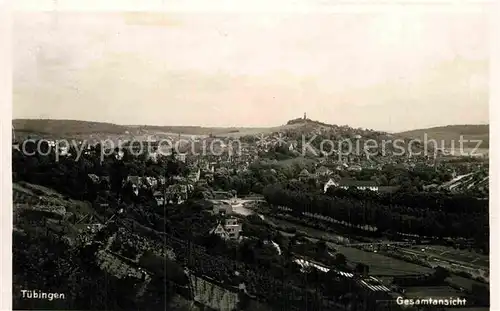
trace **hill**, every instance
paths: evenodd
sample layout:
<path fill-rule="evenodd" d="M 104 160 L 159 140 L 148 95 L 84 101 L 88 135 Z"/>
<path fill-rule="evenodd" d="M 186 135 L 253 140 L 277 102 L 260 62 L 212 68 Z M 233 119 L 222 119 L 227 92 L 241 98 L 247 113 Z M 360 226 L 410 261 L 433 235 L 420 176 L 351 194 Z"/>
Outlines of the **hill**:
<path fill-rule="evenodd" d="M 475 172 L 455 177 L 454 179 L 440 186 L 443 189 L 458 193 L 464 193 L 469 191 L 480 192 L 488 194 L 489 186 L 489 179 L 488 172 Z"/>
<path fill-rule="evenodd" d="M 476 170 L 476 171 L 469 173 L 457 176 L 450 180 L 440 185 L 434 185 L 428 186 L 429 189 L 444 190 L 453 193 L 472 193 L 475 195 L 481 194 L 488 197 L 489 189 L 489 179 L 488 172 L 484 170 Z"/>
<path fill-rule="evenodd" d="M 228 136 L 235 136 L 254 135 L 279 131 L 281 127 L 257 128 L 259 127 L 212 127 L 190 126 L 163 126 L 141 125 L 121 125 L 110 123 L 73 120 L 33 119 L 13 119 L 13 124 L 14 132 L 18 140 L 30 136 L 30 137 L 57 138 L 68 137 L 78 139 L 86 139 L 92 135 L 96 138 L 102 138 L 101 136 L 116 138 L 129 138 L 133 137 L 137 139 L 151 135 L 170 136 L 174 135 L 205 136 L 213 135 Z"/>
<path fill-rule="evenodd" d="M 485 149 L 489 148 L 489 125 L 448 125 L 450 126 L 445 126 L 401 132 L 395 135 L 417 139 L 424 141 L 427 134 L 427 140 L 433 139 L 438 142 L 438 146 L 440 149 L 442 143 L 444 148 L 450 148 L 453 141 L 455 148 L 459 148 L 461 135 L 464 140 L 468 141 L 463 143 L 465 148 L 476 148 L 477 142 L 474 141 L 481 141 L 479 148 Z"/>
<path fill-rule="evenodd" d="M 273 127 L 212 127 L 190 126 L 162 126 L 140 125 L 120 125 L 111 123 L 70 120 L 30 119 L 17 119 L 13 120 L 14 133 L 17 140 L 21 140 L 27 137 L 54 139 L 63 138 L 69 139 L 102 140 L 106 139 L 119 140 L 137 140 L 173 138 L 178 136 L 185 137 L 197 136 L 202 138 L 210 136 L 235 138 L 246 136 L 272 135 L 283 134 L 290 140 L 300 141 L 303 135 L 319 135 L 333 140 L 352 139 L 356 138 L 382 140 L 397 137 L 419 139 L 423 141 L 433 139 L 438 142 L 438 148 L 450 148 L 451 142 L 455 140 L 455 148 L 459 149 L 459 140 L 462 135 L 468 142 L 463 143 L 465 149 L 476 148 L 476 139 L 482 142 L 480 148 L 489 148 L 489 125 L 458 125 L 439 127 L 402 132 L 394 135 L 379 131 L 328 124 L 314 120 L 298 118 L 287 122 L 286 124 Z"/>
<path fill-rule="evenodd" d="M 141 269 L 146 270 L 153 280 L 146 278 L 138 279 L 133 272 L 138 270 L 136 263 L 132 262 L 108 249 L 112 245 L 103 242 L 113 242 L 116 236 L 116 223 L 109 221 L 116 210 L 95 209 L 96 205 L 89 202 L 72 199 L 50 188 L 22 181 L 13 183 L 13 245 L 12 249 L 13 263 L 13 305 L 15 309 L 66 310 L 72 309 L 89 310 L 102 310 L 110 305 L 119 310 L 134 309 L 150 310 L 156 308 L 164 310 L 186 310 L 193 303 L 180 296 L 163 282 L 158 282 L 154 271 L 141 262 Z M 26 288 L 44 288 L 47 292 L 64 293 L 66 299 L 43 300 L 39 299 L 29 300 L 21 297 L 20 292 Z M 170 261 L 163 261 L 161 267 L 166 268 L 167 274 L 180 267 Z M 152 240 L 141 236 L 142 245 L 134 241 L 143 251 Z M 119 245 L 130 243 L 123 238 Z M 121 238 L 126 235 L 122 231 Z M 189 310 L 199 310 L 197 307 Z"/>
<path fill-rule="evenodd" d="M 166 126 L 144 125 L 120 125 L 111 123 L 74 120 L 32 119 L 13 119 L 13 125 L 15 138 L 19 141 L 28 137 L 37 138 L 55 139 L 59 138 L 88 139 L 92 138 L 97 139 L 128 139 L 145 140 L 149 137 L 152 139 L 159 139 L 167 137 L 190 136 L 206 137 L 211 135 L 222 137 L 237 137 L 276 133 L 300 128 L 304 131 L 311 131 L 320 127 L 331 126 L 316 121 L 298 122 L 288 122 L 287 124 L 273 127 L 213 127 L 191 126 Z"/>
<path fill-rule="evenodd" d="M 294 153 L 302 149 L 303 142 L 307 140 L 309 148 L 304 148 L 308 156 L 316 157 L 321 154 L 320 150 L 329 151 L 328 146 L 347 141 L 361 145 L 370 139 L 379 142 L 392 139 L 392 135 L 385 132 L 375 131 L 370 129 L 354 128 L 344 125 L 334 125 L 308 119 L 299 118 L 289 121 L 285 124 L 274 127 L 233 127 L 229 128 L 192 126 L 157 126 L 135 125 L 119 125 L 110 123 L 69 120 L 44 120 L 22 119 L 13 120 L 15 140 L 21 141 L 29 137 L 33 138 L 58 139 L 69 139 L 84 140 L 91 142 L 110 140 L 115 142 L 131 140 L 142 141 L 150 140 L 175 139 L 179 136 L 187 140 L 194 136 L 206 142 L 212 139 L 208 136 L 221 138 L 225 137 L 231 139 L 238 138 L 245 142 L 253 142 L 265 148 L 269 148 L 282 141 L 294 146 Z M 365 157 L 365 154 L 352 154 L 353 157 Z M 330 145 L 325 147 L 324 141 L 331 141 Z M 379 148 L 384 144 L 378 144 Z M 334 146 L 339 149 L 342 146 Z M 392 149 L 388 148 L 390 154 Z"/>

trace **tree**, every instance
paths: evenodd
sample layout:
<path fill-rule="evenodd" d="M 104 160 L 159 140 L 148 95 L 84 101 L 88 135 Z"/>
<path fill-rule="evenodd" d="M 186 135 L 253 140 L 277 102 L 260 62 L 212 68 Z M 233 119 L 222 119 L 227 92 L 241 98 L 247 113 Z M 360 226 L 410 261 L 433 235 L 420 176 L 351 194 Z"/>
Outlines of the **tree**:
<path fill-rule="evenodd" d="M 181 168 L 179 162 L 173 159 L 170 159 L 167 163 L 167 168 L 166 170 L 167 178 L 170 178 L 170 180 L 175 176 L 176 176 L 180 175 L 181 171 Z"/>
<path fill-rule="evenodd" d="M 434 279 L 437 283 L 441 283 L 445 281 L 444 280 L 450 276 L 450 272 L 446 269 L 440 266 L 439 266 L 434 269 L 433 277 Z"/>
<path fill-rule="evenodd" d="M 205 197 L 205 193 L 209 193 L 209 189 L 206 188 L 201 186 L 196 185 L 193 190 L 192 196 L 190 196 L 194 199 L 204 199 Z"/>
<path fill-rule="evenodd" d="M 368 275 L 369 271 L 369 266 L 365 264 L 361 263 L 358 263 L 355 268 L 355 272 L 361 275 L 365 275 L 364 276 Z"/>
<path fill-rule="evenodd" d="M 345 266 L 347 264 L 347 260 L 346 256 L 340 253 L 337 253 L 334 260 L 335 264 L 341 266 Z"/>
<path fill-rule="evenodd" d="M 122 189 L 123 185 L 124 182 L 127 177 L 128 173 L 128 171 L 126 167 L 123 163 L 123 162 L 115 160 L 112 165 L 111 167 L 110 174 L 110 187 L 112 191 L 116 193 L 120 193 Z"/>
<path fill-rule="evenodd" d="M 327 252 L 328 248 L 328 247 L 325 241 L 321 240 L 316 243 L 316 249 L 319 255 L 320 254 L 325 254 Z"/>
<path fill-rule="evenodd" d="M 485 306 L 489 306 L 490 296 L 490 292 L 487 286 L 483 285 L 473 284 L 472 285 L 471 291 L 474 298 L 480 303 Z"/>

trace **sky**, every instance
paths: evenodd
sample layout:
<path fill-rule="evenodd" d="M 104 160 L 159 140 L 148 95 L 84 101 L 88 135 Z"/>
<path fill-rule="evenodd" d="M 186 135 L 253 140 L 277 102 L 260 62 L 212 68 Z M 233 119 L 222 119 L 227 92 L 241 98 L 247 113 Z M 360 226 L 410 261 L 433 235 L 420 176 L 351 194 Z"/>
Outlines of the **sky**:
<path fill-rule="evenodd" d="M 488 108 L 489 22 L 487 13 L 397 11 L 388 13 L 341 13 L 253 12 L 249 13 L 185 12 L 124 12 L 120 13 L 64 12 L 16 12 L 13 19 L 13 118 L 36 118 L 71 119 L 129 124 L 263 127 L 280 125 L 307 112 L 308 118 L 328 123 L 396 132 L 413 129 L 454 124 L 483 124 L 489 122 Z"/>

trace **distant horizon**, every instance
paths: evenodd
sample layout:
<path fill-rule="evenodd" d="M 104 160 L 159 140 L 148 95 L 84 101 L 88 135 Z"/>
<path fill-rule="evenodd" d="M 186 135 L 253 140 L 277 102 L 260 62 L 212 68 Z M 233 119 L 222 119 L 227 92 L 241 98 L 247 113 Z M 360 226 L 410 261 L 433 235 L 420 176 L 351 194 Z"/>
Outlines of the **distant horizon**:
<path fill-rule="evenodd" d="M 395 132 L 434 127 L 444 124 L 484 124 L 489 122 L 489 20 L 487 12 L 415 12 L 408 10 L 383 13 L 195 13 L 137 13 L 16 12 L 13 17 L 14 48 L 13 59 L 13 117 L 21 119 L 77 119 L 122 124 L 194 124 L 205 127 L 272 127 L 301 116 L 306 112 L 311 119 L 320 119 L 327 123 Z"/>
<path fill-rule="evenodd" d="M 288 121 L 299 118 L 293 118 L 288 120 L 283 123 L 265 126 L 242 125 L 222 126 L 208 125 L 186 124 L 139 124 L 141 123 L 133 124 L 120 123 L 114 122 L 93 120 L 73 119 L 38 118 L 13 118 L 12 121 L 32 120 L 49 121 L 70 121 L 81 122 L 98 123 L 122 126 L 141 127 L 141 126 L 148 127 L 192 127 L 221 129 L 240 128 L 245 128 L 249 129 L 253 128 L 257 129 L 262 128 L 271 128 L 286 125 Z M 370 129 L 376 131 L 391 133 L 399 133 L 419 130 L 457 126 L 489 126 L 489 123 L 475 123 L 449 124 L 437 125 L 428 127 L 404 129 L 399 131 L 388 131 L 383 129 L 373 128 L 368 128 L 360 126 L 356 126 L 351 124 L 345 124 L 331 123 L 324 120 L 314 119 L 307 117 L 311 122 L 319 122 L 331 125 L 344 126 L 346 125 L 352 128 L 357 128 Z"/>

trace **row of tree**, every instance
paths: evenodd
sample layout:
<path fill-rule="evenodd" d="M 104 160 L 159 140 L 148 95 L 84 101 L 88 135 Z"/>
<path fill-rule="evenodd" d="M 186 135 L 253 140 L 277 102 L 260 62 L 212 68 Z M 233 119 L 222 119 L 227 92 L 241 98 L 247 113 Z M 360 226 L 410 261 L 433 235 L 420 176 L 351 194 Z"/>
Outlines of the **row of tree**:
<path fill-rule="evenodd" d="M 346 189 L 331 187 L 327 190 L 326 194 L 332 197 L 347 198 L 376 202 L 385 205 L 392 205 L 405 206 L 416 209 L 437 211 L 441 211 L 448 214 L 454 214 L 465 215 L 478 213 L 483 214 L 487 214 L 489 210 L 489 200 L 481 199 L 473 196 L 462 194 L 450 194 L 435 192 L 415 192 L 397 191 L 394 193 L 368 191 L 358 191 L 356 188 Z"/>
<path fill-rule="evenodd" d="M 277 184 L 265 187 L 264 194 L 267 201 L 274 206 L 284 206 L 290 208 L 293 216 L 303 217 L 304 213 L 320 215 L 336 221 L 355 226 L 369 226 L 367 230 L 379 232 L 390 231 L 418 235 L 424 237 L 435 237 L 439 238 L 452 237 L 474 238 L 483 247 L 488 241 L 488 215 L 481 211 L 469 212 L 465 218 L 463 213 L 452 213 L 448 211 L 418 208 L 402 205 L 385 204 L 372 200 L 367 200 L 362 198 L 329 196 L 325 195 L 289 190 L 283 185 Z"/>

